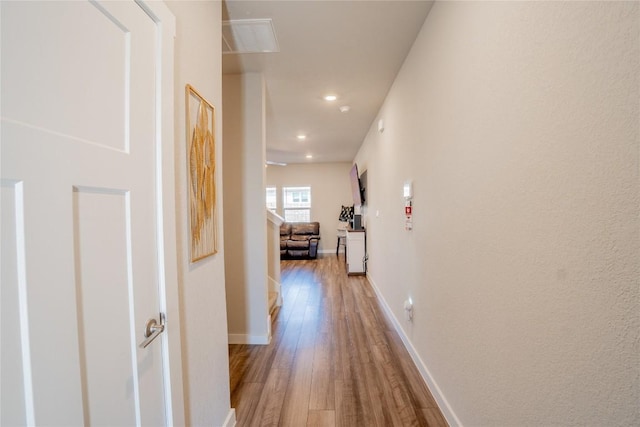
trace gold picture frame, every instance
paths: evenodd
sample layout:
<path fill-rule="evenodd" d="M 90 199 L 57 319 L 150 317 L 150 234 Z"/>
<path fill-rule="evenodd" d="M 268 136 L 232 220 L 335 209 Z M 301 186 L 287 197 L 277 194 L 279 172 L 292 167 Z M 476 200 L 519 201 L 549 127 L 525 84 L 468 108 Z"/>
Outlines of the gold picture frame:
<path fill-rule="evenodd" d="M 217 253 L 217 220 L 216 197 L 216 178 L 215 108 L 188 83 L 185 90 L 187 146 L 187 162 L 191 244 L 191 263 Z"/>

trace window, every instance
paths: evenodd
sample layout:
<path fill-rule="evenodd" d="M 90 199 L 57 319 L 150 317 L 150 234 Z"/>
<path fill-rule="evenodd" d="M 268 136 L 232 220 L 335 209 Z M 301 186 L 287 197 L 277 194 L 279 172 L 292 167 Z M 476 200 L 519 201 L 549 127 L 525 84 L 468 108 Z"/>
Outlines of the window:
<path fill-rule="evenodd" d="M 266 187 L 266 207 L 273 212 L 276 213 L 277 206 L 276 191 L 276 187 Z"/>
<path fill-rule="evenodd" d="M 309 222 L 311 219 L 310 213 L 311 205 L 311 187 L 283 187 L 283 205 L 285 222 Z"/>

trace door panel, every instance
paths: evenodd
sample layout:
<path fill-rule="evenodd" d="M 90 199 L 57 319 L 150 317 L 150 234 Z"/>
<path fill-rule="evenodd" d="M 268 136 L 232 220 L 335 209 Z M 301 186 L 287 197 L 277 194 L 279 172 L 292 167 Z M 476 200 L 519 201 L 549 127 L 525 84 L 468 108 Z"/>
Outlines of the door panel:
<path fill-rule="evenodd" d="M 29 365 L 23 363 L 23 353 L 28 355 L 28 349 L 23 349 L 22 337 L 26 335 L 26 327 L 20 323 L 26 321 L 26 314 L 24 304 L 25 294 L 24 281 L 20 279 L 24 264 L 24 253 L 22 249 L 24 236 L 21 224 L 23 220 L 21 199 L 22 187 L 18 182 L 3 181 L 0 187 L 1 195 L 0 203 L 1 217 L 2 242 L 0 250 L 2 267 L 0 279 L 3 284 L 1 291 L 0 321 L 2 341 L 0 348 L 0 367 L 2 374 L 2 382 L 15 385 L 10 392 L 5 392 L 4 387 L 0 396 L 1 400 L 0 425 L 28 425 L 27 413 L 32 414 L 32 410 L 28 410 L 25 398 L 32 393 L 25 393 L 25 384 L 29 384 L 25 379 L 24 367 Z"/>
<path fill-rule="evenodd" d="M 20 100 L 3 106 L 3 115 L 17 121 L 42 129 L 101 144 L 115 148 L 124 149 L 125 133 L 125 115 L 123 109 L 128 102 L 127 95 L 131 38 L 125 26 L 88 2 L 35 2 L 24 5 L 4 5 L 4 12 L 14 18 L 3 18 L 3 30 L 19 43 L 8 43 L 3 48 L 3 57 L 9 58 L 16 63 L 3 71 L 3 79 L 16 83 L 3 88 L 3 97 Z M 68 99 L 73 102 L 65 102 L 64 108 L 60 108 L 61 101 Z M 91 109 L 92 114 L 85 114 L 87 109 Z"/>
<path fill-rule="evenodd" d="M 131 279 L 131 248 L 129 196 L 127 192 L 98 189 L 78 188 L 74 193 L 74 234 L 75 278 L 77 305 L 81 379 L 83 388 L 85 425 L 95 425 L 101 420 L 108 420 L 115 425 L 135 425 L 139 407 L 135 400 L 138 390 L 135 354 L 135 330 L 126 333 L 132 323 L 134 302 L 133 297 L 133 283 Z M 108 361 L 110 369 L 105 369 L 104 360 Z M 100 245 L 94 245 L 95 241 L 101 241 Z"/>
<path fill-rule="evenodd" d="M 161 307 L 159 285 L 163 268 L 158 264 L 162 206 L 158 198 L 160 184 L 156 181 L 162 174 L 158 153 L 162 148 L 158 134 L 159 84 L 158 26 L 135 2 L 1 2 L 2 54 L 2 197 L 8 204 L 2 208 L 2 357 L 2 419 L 16 420 L 8 424 L 111 425 L 166 425 L 165 379 L 163 373 L 162 335 L 146 349 L 139 348 L 147 318 L 157 318 Z M 20 241 L 23 245 L 24 278 L 20 281 Z M 14 375 L 5 375 L 5 367 L 15 369 Z M 17 389 L 19 396 L 7 397 Z"/>

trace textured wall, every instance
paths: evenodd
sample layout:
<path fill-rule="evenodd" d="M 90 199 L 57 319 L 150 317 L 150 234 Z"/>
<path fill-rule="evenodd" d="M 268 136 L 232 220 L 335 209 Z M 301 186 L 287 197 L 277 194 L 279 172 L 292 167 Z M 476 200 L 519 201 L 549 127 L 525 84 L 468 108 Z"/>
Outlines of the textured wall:
<path fill-rule="evenodd" d="M 367 217 L 370 274 L 449 405 L 449 421 L 470 425 L 640 425 L 639 334 L 639 98 L 640 18 L 638 2 L 441 2 L 434 5 L 378 116 L 385 121 L 385 133 L 379 134 L 373 125 L 356 159 L 360 169 L 368 169 L 369 193 Z M 409 178 L 414 182 L 414 231 L 403 231 L 402 183 Z M 403 321 L 402 302 L 410 295 L 415 303 L 414 323 Z"/>
<path fill-rule="evenodd" d="M 189 263 L 189 228 L 187 212 L 187 186 L 184 95 L 185 85 L 189 82 L 216 107 L 216 158 L 221 159 L 222 118 L 221 113 L 222 100 L 221 77 L 221 40 L 220 35 L 221 3 L 216 1 L 177 1 L 166 3 L 176 17 L 175 62 L 175 123 L 177 195 L 176 200 L 180 286 L 181 292 L 181 311 L 186 420 L 188 425 L 200 426 L 205 425 L 221 426 L 229 414 L 230 404 L 224 274 L 224 253 L 222 246 L 222 193 L 218 190 L 218 239 L 220 250 L 218 254 L 193 264 Z M 216 177 L 220 189 L 222 174 L 219 163 Z"/>

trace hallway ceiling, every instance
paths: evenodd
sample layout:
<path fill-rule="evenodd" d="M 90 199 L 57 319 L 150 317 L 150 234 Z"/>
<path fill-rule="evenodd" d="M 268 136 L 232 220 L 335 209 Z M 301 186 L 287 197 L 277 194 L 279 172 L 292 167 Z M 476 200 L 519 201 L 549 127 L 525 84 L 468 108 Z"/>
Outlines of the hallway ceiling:
<path fill-rule="evenodd" d="M 353 160 L 427 15 L 433 2 L 392 0 L 370 1 L 273 1 L 269 0 L 253 1 L 228 0 L 223 3 L 223 20 L 271 19 L 280 52 L 271 53 L 223 54 L 223 74 L 262 72 L 266 86 L 266 129 L 267 161 L 283 163 L 332 162 L 349 162 Z M 335 94 L 338 98 L 330 103 L 322 98 L 328 94 Z M 349 106 L 349 112 L 341 112 L 340 107 Z M 304 140 L 297 139 L 297 135 L 306 135 Z"/>

